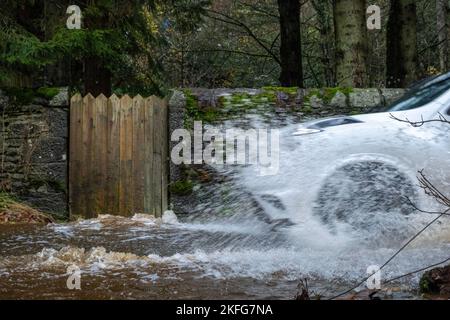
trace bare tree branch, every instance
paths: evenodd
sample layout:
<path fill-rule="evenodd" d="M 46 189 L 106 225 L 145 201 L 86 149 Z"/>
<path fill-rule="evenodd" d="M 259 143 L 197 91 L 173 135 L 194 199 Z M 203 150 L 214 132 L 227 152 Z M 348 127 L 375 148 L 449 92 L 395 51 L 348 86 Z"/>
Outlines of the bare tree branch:
<path fill-rule="evenodd" d="M 274 61 L 281 65 L 281 61 L 277 55 L 271 49 L 271 48 L 266 45 L 251 29 L 251 28 L 241 21 L 234 18 L 221 12 L 216 11 L 211 9 L 207 9 L 206 12 L 207 12 L 206 16 L 210 18 L 224 23 L 233 25 L 242 29 L 263 49 L 274 59 Z"/>
<path fill-rule="evenodd" d="M 391 119 L 401 122 L 410 124 L 411 125 L 414 127 L 421 127 L 425 124 L 429 123 L 438 122 L 450 124 L 450 121 L 445 118 L 440 112 L 439 114 L 439 119 L 427 120 L 423 120 L 423 117 L 421 118 L 422 120 L 420 121 L 411 121 L 407 118 L 403 119 L 401 119 L 395 116 L 391 113 L 390 116 Z"/>

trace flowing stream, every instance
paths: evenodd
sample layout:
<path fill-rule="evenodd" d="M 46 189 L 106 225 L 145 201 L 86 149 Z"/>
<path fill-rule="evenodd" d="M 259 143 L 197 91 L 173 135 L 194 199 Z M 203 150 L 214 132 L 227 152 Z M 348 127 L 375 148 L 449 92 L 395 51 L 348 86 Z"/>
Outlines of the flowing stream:
<path fill-rule="evenodd" d="M 281 131 L 280 161 L 282 170 L 279 175 L 271 177 L 257 177 L 252 166 L 218 169 L 220 175 L 229 177 L 231 181 L 212 187 L 198 187 L 197 194 L 204 192 L 202 203 L 196 205 L 192 215 L 174 217 L 168 214 L 162 220 L 138 214 L 131 218 L 104 216 L 90 220 L 44 226 L 0 226 L 0 299 L 62 299 L 66 298 L 97 299 L 290 299 L 295 297 L 300 280 L 307 278 L 311 294 L 330 297 L 352 286 L 366 276 L 368 266 L 381 265 L 410 237 L 433 217 L 426 214 L 418 214 L 404 221 L 396 216 L 379 212 L 370 224 L 370 228 L 350 229 L 338 225 L 331 229 L 323 219 L 313 215 L 314 202 L 313 195 L 302 189 L 296 170 L 309 156 L 296 152 L 296 141 L 291 135 L 295 125 L 289 122 L 277 124 Z M 441 223 L 435 224 L 382 271 L 383 280 L 409 272 L 445 259 L 450 251 L 449 217 L 444 217 Z M 419 274 L 414 274 L 383 287 L 385 296 L 389 298 L 417 298 Z M 80 268 L 81 290 L 68 290 L 67 283 L 69 265 Z M 248 118 L 245 125 L 252 127 L 266 124 L 260 118 Z"/>

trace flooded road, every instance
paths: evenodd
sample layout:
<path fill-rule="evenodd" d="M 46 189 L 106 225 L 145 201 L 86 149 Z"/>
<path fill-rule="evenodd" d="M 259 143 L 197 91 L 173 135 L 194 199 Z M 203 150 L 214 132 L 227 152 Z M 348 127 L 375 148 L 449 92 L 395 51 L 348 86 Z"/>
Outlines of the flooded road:
<path fill-rule="evenodd" d="M 273 299 L 294 298 L 298 282 L 294 279 L 286 278 L 281 270 L 267 270 L 270 275 L 269 279 L 262 279 L 263 273 L 252 275 L 250 270 L 243 272 L 249 262 L 247 255 L 252 253 L 244 248 L 258 239 L 259 235 L 235 232 L 225 233 L 201 231 L 202 227 L 191 224 L 162 224 L 159 220 L 144 216 L 136 216 L 131 219 L 106 216 L 93 220 L 63 225 L 50 225 L 45 227 L 27 226 L 10 226 L 1 228 L 0 247 L 2 254 L 0 261 L 0 299 L 60 299 L 69 298 L 92 299 L 216 299 L 224 298 L 239 299 L 253 298 Z M 68 290 L 66 283 L 68 276 L 65 271 L 71 264 L 81 268 L 81 290 Z M 231 254 L 232 248 L 226 245 L 231 242 L 244 244 L 240 251 Z M 210 247 L 222 244 L 224 250 L 214 251 L 208 248 L 208 242 Z M 195 247 L 203 247 L 202 251 Z"/>
<path fill-rule="evenodd" d="M 214 231 L 214 224 L 189 222 L 165 223 L 147 216 L 136 216 L 130 219 L 106 216 L 97 219 L 67 224 L 56 224 L 43 227 L 31 226 L 15 226 L 1 227 L 0 240 L 0 299 L 64 299 L 68 298 L 87 299 L 294 299 L 300 279 L 307 278 L 311 292 L 326 298 L 342 291 L 364 276 L 368 265 L 380 263 L 393 253 L 394 249 L 341 248 L 340 250 L 304 248 L 299 244 L 291 243 L 287 236 L 254 224 L 250 226 L 234 225 L 232 221 L 220 231 Z M 383 276 L 395 276 L 424 265 L 445 254 L 445 249 L 424 244 L 407 250 L 397 262 L 387 269 Z M 396 283 L 392 298 L 416 298 L 418 276 L 413 276 Z M 77 266 L 81 272 L 81 290 L 68 290 L 67 283 L 69 266 Z"/>
<path fill-rule="evenodd" d="M 400 213 L 383 211 L 377 206 L 384 198 L 382 191 L 393 190 L 410 178 L 400 176 L 391 169 L 399 167 L 395 161 L 374 159 L 367 160 L 367 155 L 356 155 L 353 160 L 365 163 L 378 170 L 371 190 L 365 191 L 359 204 L 351 201 L 365 186 L 362 180 L 352 190 L 353 181 L 347 182 L 347 177 L 359 178 L 360 166 L 344 165 L 344 170 L 327 180 L 323 168 L 341 165 L 339 144 L 330 147 L 314 136 L 309 140 L 301 140 L 293 134 L 297 129 L 295 123 L 275 124 L 270 118 L 271 125 L 280 128 L 280 173 L 272 176 L 257 176 L 253 167 L 216 168 L 221 178 L 209 177 L 212 182 L 196 185 L 192 194 L 180 200 L 189 215 L 167 216 L 160 220 L 143 214 L 128 218 L 105 216 L 90 220 L 44 226 L 0 226 L 0 299 L 292 299 L 297 295 L 299 282 L 307 278 L 311 296 L 325 299 L 347 290 L 367 277 L 368 266 L 381 266 L 409 239 L 436 216 L 414 212 Z M 381 282 L 425 267 L 447 259 L 450 251 L 450 218 L 446 216 L 429 228 L 389 264 L 381 273 Z M 418 299 L 418 285 L 421 272 L 382 286 L 383 299 Z M 81 290 L 70 290 L 67 285 L 69 267 L 79 268 Z M 416 196 L 417 204 L 428 210 L 433 209 L 433 201 L 413 189 L 412 185 L 404 190 Z M 228 126 L 257 128 L 268 125 L 250 116 L 244 124 L 229 123 Z M 351 196 L 342 188 L 343 182 L 348 183 Z M 345 223 L 340 220 L 344 208 L 347 215 Z M 324 180 L 329 189 L 318 191 Z M 318 193 L 324 195 L 321 201 L 316 201 Z M 312 149 L 316 153 L 311 161 Z"/>

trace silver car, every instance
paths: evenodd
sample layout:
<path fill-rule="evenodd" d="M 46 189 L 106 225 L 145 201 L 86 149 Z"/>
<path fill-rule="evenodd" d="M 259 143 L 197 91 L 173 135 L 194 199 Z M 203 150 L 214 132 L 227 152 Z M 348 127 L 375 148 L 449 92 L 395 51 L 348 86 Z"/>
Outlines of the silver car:
<path fill-rule="evenodd" d="M 375 227 L 380 232 L 396 232 L 403 223 L 411 224 L 411 220 L 420 215 L 410 204 L 430 210 L 435 206 L 435 202 L 427 197 L 419 186 L 417 179 L 418 171 L 423 169 L 424 174 L 439 188 L 444 192 L 450 193 L 450 124 L 438 121 L 420 124 L 427 121 L 441 119 L 450 121 L 450 74 L 446 74 L 418 84 L 410 89 L 405 96 L 388 108 L 369 114 L 321 119 L 290 127 L 283 132 L 281 139 L 280 173 L 276 176 L 256 178 L 250 175 L 244 179 L 247 186 L 256 196 L 270 194 L 280 199 L 286 208 L 283 212 L 267 205 L 266 209 L 274 219 L 288 218 L 299 225 L 313 219 L 333 232 L 338 232 L 341 228 L 373 231 Z M 415 127 L 407 122 L 420 122 Z M 296 212 L 294 216 L 285 214 Z"/>

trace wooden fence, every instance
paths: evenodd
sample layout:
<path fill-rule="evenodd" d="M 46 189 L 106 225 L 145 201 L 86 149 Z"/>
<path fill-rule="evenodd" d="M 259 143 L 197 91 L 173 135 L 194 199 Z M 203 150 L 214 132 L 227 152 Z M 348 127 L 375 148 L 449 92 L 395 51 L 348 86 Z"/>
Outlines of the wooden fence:
<path fill-rule="evenodd" d="M 83 98 L 79 94 L 72 97 L 70 111 L 69 199 L 71 216 L 87 218 L 95 217 L 99 214 L 130 216 L 136 213 L 152 214 L 158 217 L 168 208 L 168 117 L 167 102 L 153 96 L 148 98 L 123 96 L 119 99 L 115 94 L 108 99 L 103 94 L 96 98 L 89 94 Z"/>

